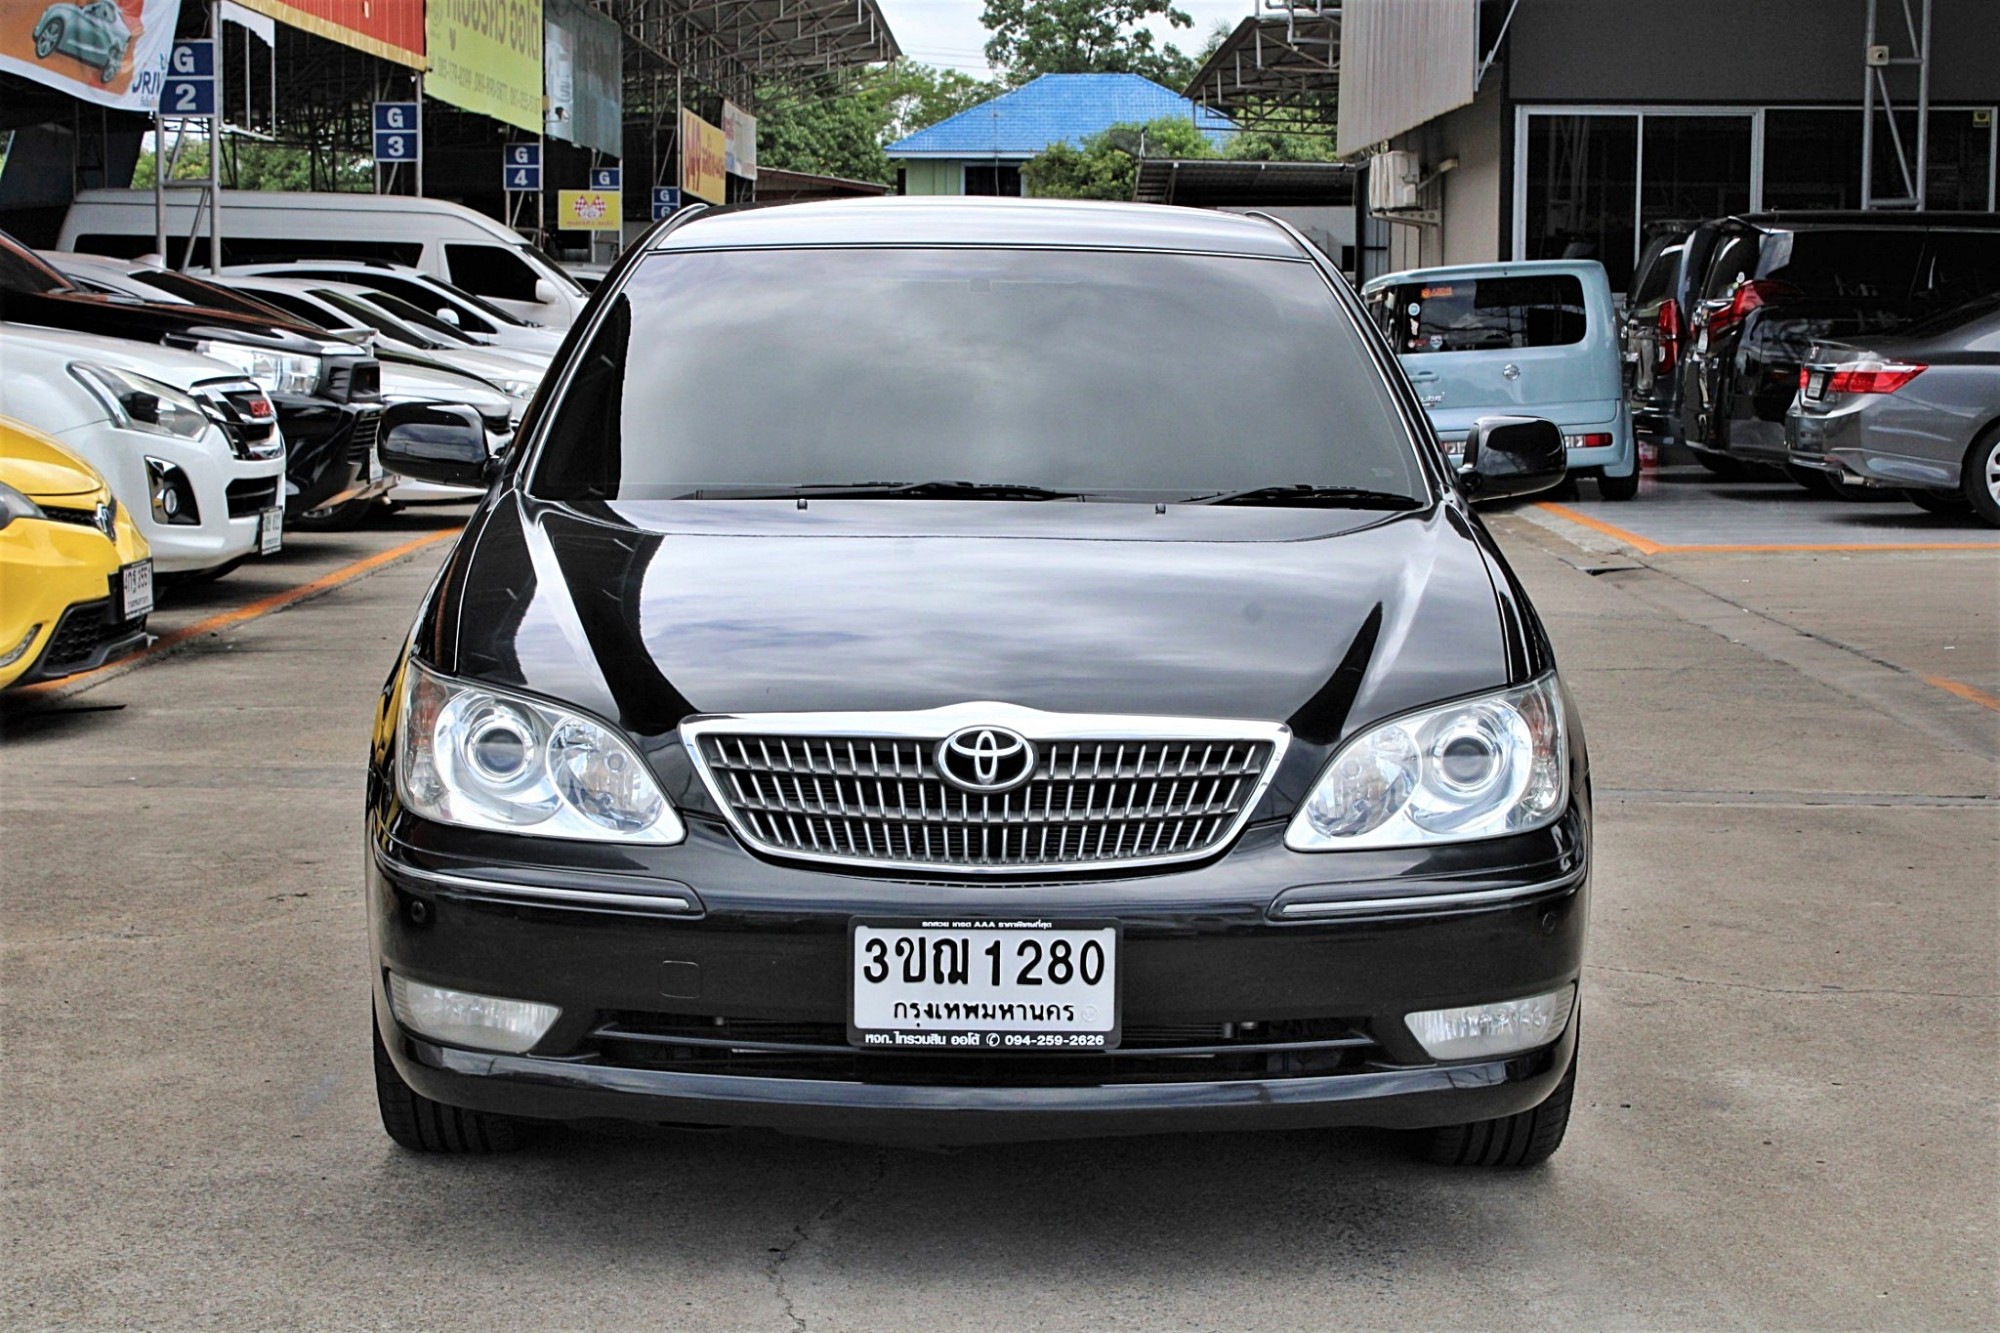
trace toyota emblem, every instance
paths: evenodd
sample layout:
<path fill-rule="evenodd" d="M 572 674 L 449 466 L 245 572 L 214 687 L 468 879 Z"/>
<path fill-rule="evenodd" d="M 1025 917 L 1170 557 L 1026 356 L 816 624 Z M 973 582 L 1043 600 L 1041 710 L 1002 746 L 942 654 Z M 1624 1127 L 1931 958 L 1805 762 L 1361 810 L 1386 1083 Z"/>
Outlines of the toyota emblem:
<path fill-rule="evenodd" d="M 1036 771 L 1037 753 L 1033 742 L 1013 731 L 999 727 L 964 727 L 939 743 L 935 756 L 936 765 L 946 781 L 966 791 L 981 794 L 997 794 L 1024 785 Z"/>

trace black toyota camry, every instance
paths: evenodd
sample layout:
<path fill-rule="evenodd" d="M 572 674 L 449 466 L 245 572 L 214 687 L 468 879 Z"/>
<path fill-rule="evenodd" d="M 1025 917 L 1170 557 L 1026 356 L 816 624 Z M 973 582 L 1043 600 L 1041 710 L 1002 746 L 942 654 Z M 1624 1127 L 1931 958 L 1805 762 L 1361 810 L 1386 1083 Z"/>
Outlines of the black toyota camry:
<path fill-rule="evenodd" d="M 489 465 L 480 424 L 452 407 L 397 407 L 384 424 L 384 462 L 402 475 L 491 486 L 430 592 L 381 697 L 366 811 L 378 1090 L 386 1130 L 407 1148 L 454 1153 L 510 1147 L 535 1122 L 610 1118 L 932 1143 L 1346 1124 L 1415 1129 L 1440 1160 L 1511 1167 L 1543 1161 L 1561 1142 L 1573 1092 L 1591 844 L 1588 759 L 1540 620 L 1468 502 L 1549 487 L 1563 476 L 1560 432 L 1533 418 L 1485 418 L 1448 460 L 1392 356 L 1328 261 L 1281 221 L 1139 205 L 902 199 L 679 214 L 631 249 L 577 325 L 507 459 Z"/>

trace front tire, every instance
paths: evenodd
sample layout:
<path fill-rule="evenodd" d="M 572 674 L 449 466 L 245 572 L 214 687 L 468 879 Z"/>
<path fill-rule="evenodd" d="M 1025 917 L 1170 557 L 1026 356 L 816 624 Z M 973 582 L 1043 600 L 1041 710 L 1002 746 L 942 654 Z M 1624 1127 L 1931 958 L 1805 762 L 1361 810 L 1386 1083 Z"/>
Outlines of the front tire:
<path fill-rule="evenodd" d="M 505 1117 L 443 1105 L 419 1094 L 401 1079 L 383 1044 L 379 1027 L 371 1020 L 375 1082 L 381 1122 L 390 1139 L 411 1152 L 447 1155 L 481 1155 L 512 1151 L 524 1145 L 528 1137 L 527 1127 L 521 1122 Z"/>
<path fill-rule="evenodd" d="M 1929 513 L 1960 518 L 1970 515 L 1971 507 L 1963 494 L 1943 491 L 1908 489 L 1903 494 L 1913 505 Z"/>
<path fill-rule="evenodd" d="M 1962 486 L 1964 495 L 1975 516 L 1986 526 L 2000 528 L 2000 426 L 1994 426 L 1983 433 L 1969 449 L 1962 466 Z"/>
<path fill-rule="evenodd" d="M 1578 1057 L 1573 1049 L 1570 1065 L 1556 1088 L 1542 1104 L 1514 1115 L 1431 1130 L 1423 1141 L 1423 1153 L 1431 1162 L 1452 1166 L 1517 1169 L 1535 1166 L 1549 1159 L 1561 1146 L 1571 1114 Z"/>

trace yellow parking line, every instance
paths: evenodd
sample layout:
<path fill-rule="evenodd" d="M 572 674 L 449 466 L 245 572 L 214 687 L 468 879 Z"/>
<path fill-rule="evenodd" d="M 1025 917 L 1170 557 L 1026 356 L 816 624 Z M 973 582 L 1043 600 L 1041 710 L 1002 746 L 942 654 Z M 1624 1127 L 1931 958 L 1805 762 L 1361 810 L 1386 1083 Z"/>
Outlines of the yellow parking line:
<path fill-rule="evenodd" d="M 333 570 L 314 580 L 203 619 L 161 636 L 141 650 L 93 670 L 22 687 L 12 693 L 25 696 L 66 692 L 98 683 L 142 665 L 190 641 L 262 617 L 352 581 L 429 546 L 455 538 L 463 527 L 453 527 L 416 538 Z"/>
<path fill-rule="evenodd" d="M 1989 709 L 2000 712 L 2000 699 L 1992 695 L 1964 683 L 1937 676 L 1922 677 L 1926 683 Z"/>
<path fill-rule="evenodd" d="M 1538 508 L 1598 532 L 1632 548 L 1641 555 L 1710 553 L 1719 554 L 1772 553 L 1939 552 L 2000 550 L 2000 542 L 1809 543 L 1793 544 L 1696 544 L 1670 545 L 1658 543 L 1555 502 L 1537 502 Z"/>

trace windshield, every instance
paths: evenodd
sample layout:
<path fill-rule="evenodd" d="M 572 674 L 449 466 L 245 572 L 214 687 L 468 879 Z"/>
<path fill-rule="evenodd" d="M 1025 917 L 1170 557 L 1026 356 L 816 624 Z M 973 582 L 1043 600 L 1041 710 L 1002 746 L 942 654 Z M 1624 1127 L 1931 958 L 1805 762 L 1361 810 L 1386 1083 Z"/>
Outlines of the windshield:
<path fill-rule="evenodd" d="M 787 488 L 954 481 L 1107 498 L 1112 494 L 1182 499 L 1267 487 L 1343 488 L 1425 498 L 1417 455 L 1384 376 L 1318 270 L 1306 261 L 1080 250 L 898 249 L 760 250 L 657 255 L 645 260 L 606 311 L 545 434 L 530 490 L 553 499 L 649 499 Z"/>
<path fill-rule="evenodd" d="M 367 296 L 352 298 L 358 303 L 366 303 L 405 325 L 423 329 L 433 336 L 436 344 L 463 347 L 474 345 L 461 330 L 421 309 L 412 303 L 394 294 L 380 291 L 371 291 Z"/>
<path fill-rule="evenodd" d="M 312 294 L 350 317 L 382 334 L 409 345 L 432 351 L 444 344 L 420 333 L 406 324 L 385 314 L 371 303 L 354 297 L 350 294 L 328 289 L 318 289 Z"/>

